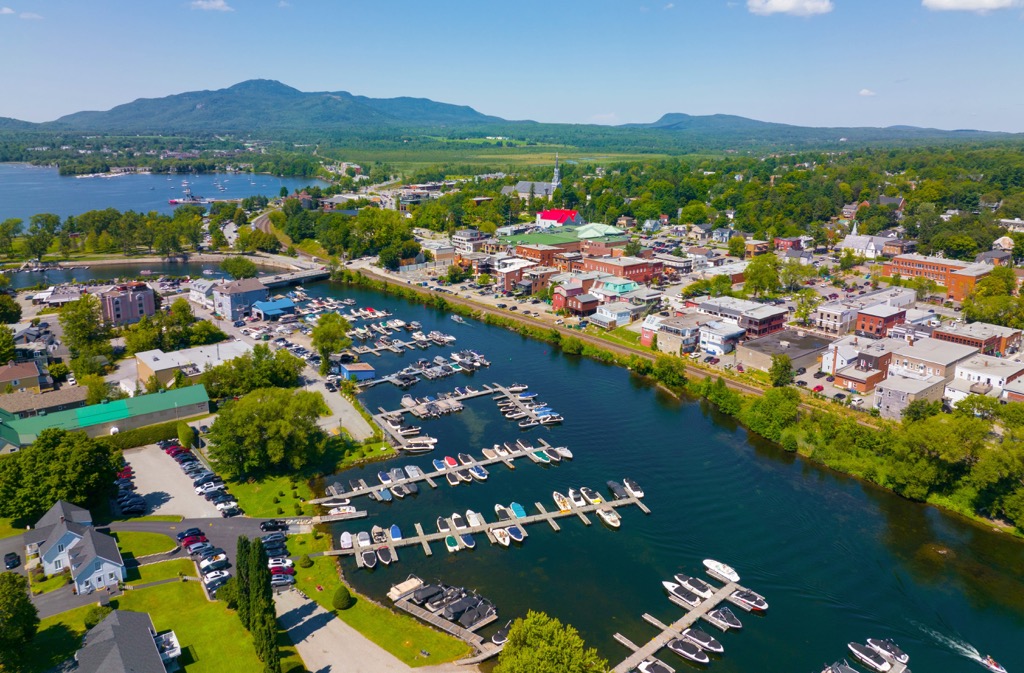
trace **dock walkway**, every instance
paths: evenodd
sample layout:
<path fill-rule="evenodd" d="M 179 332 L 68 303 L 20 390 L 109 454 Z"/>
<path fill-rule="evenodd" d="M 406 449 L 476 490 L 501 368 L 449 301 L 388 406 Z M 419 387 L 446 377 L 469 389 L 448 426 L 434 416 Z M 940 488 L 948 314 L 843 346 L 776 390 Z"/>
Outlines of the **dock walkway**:
<path fill-rule="evenodd" d="M 476 663 L 496 655 L 500 652 L 501 648 L 488 641 L 484 640 L 481 636 L 473 632 L 493 622 L 498 618 L 496 614 L 474 625 L 472 630 L 465 629 L 458 624 L 452 622 L 413 603 L 406 597 L 395 602 L 395 606 L 403 610 L 436 628 L 459 639 L 473 647 L 477 655 L 461 663 Z"/>

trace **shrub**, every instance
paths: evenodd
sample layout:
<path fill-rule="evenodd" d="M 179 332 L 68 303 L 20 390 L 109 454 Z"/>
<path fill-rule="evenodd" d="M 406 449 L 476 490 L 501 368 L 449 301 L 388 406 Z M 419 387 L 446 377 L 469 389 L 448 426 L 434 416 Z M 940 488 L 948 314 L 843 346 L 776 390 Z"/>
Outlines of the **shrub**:
<path fill-rule="evenodd" d="M 97 437 L 96 441 L 116 450 L 120 450 L 153 444 L 161 440 L 178 438 L 177 422 L 171 421 L 166 423 L 131 430 L 112 435 Z"/>
<path fill-rule="evenodd" d="M 279 498 L 275 496 L 272 500 L 273 505 L 274 504 L 278 504 L 280 502 Z"/>
<path fill-rule="evenodd" d="M 277 495 L 280 497 L 284 497 L 285 496 L 285 492 L 283 491 L 279 491 Z"/>
<path fill-rule="evenodd" d="M 313 562 L 311 558 L 310 558 L 308 554 L 303 554 L 300 558 L 298 562 L 299 567 L 304 568 L 309 568 L 313 566 Z"/>
<path fill-rule="evenodd" d="M 279 506 L 276 510 L 276 514 L 279 515 L 279 516 L 284 514 L 284 510 L 283 508 Z"/>
<path fill-rule="evenodd" d="M 84 617 L 84 624 L 87 629 L 91 629 L 99 623 L 109 614 L 113 611 L 111 607 L 105 606 L 95 605 L 88 610 Z"/>
<path fill-rule="evenodd" d="M 295 515 L 298 516 L 302 516 L 303 514 L 303 510 L 301 504 L 297 503 L 294 506 Z"/>
<path fill-rule="evenodd" d="M 332 604 L 335 610 L 346 610 L 352 607 L 355 602 L 350 592 L 346 586 L 343 585 L 338 587 L 333 597 Z"/>

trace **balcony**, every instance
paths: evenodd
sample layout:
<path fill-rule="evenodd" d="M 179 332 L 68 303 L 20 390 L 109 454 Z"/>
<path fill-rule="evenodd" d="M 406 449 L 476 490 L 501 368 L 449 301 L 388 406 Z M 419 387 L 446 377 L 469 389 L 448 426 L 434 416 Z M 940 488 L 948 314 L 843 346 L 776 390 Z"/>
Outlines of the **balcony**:
<path fill-rule="evenodd" d="M 162 660 L 165 664 L 177 658 L 181 655 L 181 648 L 175 633 L 172 630 L 164 633 L 154 636 L 154 640 Z"/>

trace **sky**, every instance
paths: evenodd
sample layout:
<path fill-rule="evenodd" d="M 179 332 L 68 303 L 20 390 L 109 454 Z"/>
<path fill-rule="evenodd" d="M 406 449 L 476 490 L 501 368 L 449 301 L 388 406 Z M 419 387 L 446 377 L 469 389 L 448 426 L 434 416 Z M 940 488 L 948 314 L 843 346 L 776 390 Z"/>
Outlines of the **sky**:
<path fill-rule="evenodd" d="M 0 0 L 0 116 L 42 122 L 81 110 L 104 110 L 133 100 L 203 89 L 217 89 L 254 78 L 274 79 L 304 91 L 345 91 L 373 97 L 413 96 L 464 105 L 499 117 L 554 122 L 613 124 L 654 121 L 665 113 L 734 114 L 761 120 L 809 126 L 915 126 L 1024 132 L 1024 0 L 515 0 L 415 0 Z"/>

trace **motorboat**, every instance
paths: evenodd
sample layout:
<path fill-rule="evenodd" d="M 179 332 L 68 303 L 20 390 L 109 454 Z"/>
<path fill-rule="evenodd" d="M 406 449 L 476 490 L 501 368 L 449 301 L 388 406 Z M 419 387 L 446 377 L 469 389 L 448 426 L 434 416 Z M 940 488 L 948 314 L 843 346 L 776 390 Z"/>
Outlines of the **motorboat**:
<path fill-rule="evenodd" d="M 584 507 L 586 504 L 586 502 L 581 494 L 575 489 L 569 489 L 568 496 L 573 506 L 578 507 Z"/>
<path fill-rule="evenodd" d="M 392 479 L 390 473 L 385 471 L 379 471 L 377 474 L 378 479 L 383 486 L 388 486 L 392 483 Z"/>
<path fill-rule="evenodd" d="M 572 460 L 574 456 L 571 450 L 564 446 L 556 447 L 555 450 L 560 454 L 562 458 L 568 460 Z"/>
<path fill-rule="evenodd" d="M 757 612 L 762 612 L 768 609 L 768 604 L 764 598 L 755 592 L 748 590 L 736 590 L 731 594 L 731 598 L 742 605 L 746 606 L 751 610 Z"/>
<path fill-rule="evenodd" d="M 402 481 L 406 479 L 406 475 L 404 471 L 401 467 L 396 467 L 391 469 L 388 473 L 391 478 L 392 483 L 396 483 Z"/>
<path fill-rule="evenodd" d="M 522 411 L 516 410 L 504 414 L 505 418 L 511 420 L 518 420 L 526 418 L 527 414 Z"/>
<path fill-rule="evenodd" d="M 564 419 L 561 415 L 557 414 L 547 414 L 545 415 L 540 415 L 538 421 L 543 425 L 551 425 L 563 423 Z"/>
<path fill-rule="evenodd" d="M 333 516 L 344 515 L 348 515 L 355 514 L 357 510 L 354 506 L 348 505 L 331 508 L 328 512 L 328 515 Z"/>
<path fill-rule="evenodd" d="M 410 597 L 410 601 L 415 604 L 421 606 L 432 599 L 444 593 L 445 588 L 444 585 L 426 585 L 414 591 Z"/>
<path fill-rule="evenodd" d="M 539 426 L 540 422 L 536 420 L 530 419 L 525 419 L 518 422 L 518 427 L 521 429 L 527 429 L 533 427 Z"/>
<path fill-rule="evenodd" d="M 387 537 L 385 532 L 383 528 L 378 525 L 374 525 L 371 529 L 371 538 L 374 544 L 381 544 L 387 542 Z"/>
<path fill-rule="evenodd" d="M 387 488 L 383 488 L 376 491 L 378 499 L 382 502 L 392 502 L 393 498 L 391 491 Z"/>
<path fill-rule="evenodd" d="M 720 642 L 709 634 L 698 628 L 686 628 L 681 634 L 685 639 L 689 640 L 704 650 L 720 654 L 724 652 L 724 648 Z"/>
<path fill-rule="evenodd" d="M 485 524 L 485 520 L 481 514 L 472 510 L 466 510 L 466 518 L 467 522 L 470 527 L 475 527 L 480 526 Z"/>
<path fill-rule="evenodd" d="M 423 477 L 424 475 L 423 471 L 417 466 L 413 465 L 409 465 L 404 468 L 404 470 L 408 478 L 413 479 L 418 479 Z"/>
<path fill-rule="evenodd" d="M 479 465 L 474 465 L 468 469 L 471 475 L 471 476 L 479 481 L 486 481 L 489 475 L 489 473 L 483 466 Z"/>
<path fill-rule="evenodd" d="M 678 638 L 672 638 L 666 645 L 666 647 L 681 657 L 695 663 L 706 664 L 710 662 L 710 660 L 706 653 L 698 646 L 691 641 Z"/>
<path fill-rule="evenodd" d="M 460 464 L 466 466 L 473 464 L 475 461 L 470 454 L 466 453 L 458 453 L 458 459 Z"/>
<path fill-rule="evenodd" d="M 468 526 L 466 520 L 462 514 L 455 512 L 451 517 L 451 523 L 455 530 L 465 530 Z"/>
<path fill-rule="evenodd" d="M 365 531 L 362 531 L 357 534 L 356 539 L 357 544 L 359 547 L 370 546 L 371 544 L 371 539 L 369 533 Z"/>
<path fill-rule="evenodd" d="M 525 518 L 527 514 L 523 506 L 517 502 L 513 502 L 510 504 L 510 508 L 514 517 L 519 518 Z"/>
<path fill-rule="evenodd" d="M 711 586 L 702 580 L 681 573 L 674 576 L 675 581 L 685 588 L 703 598 L 712 598 L 714 591 Z"/>
<path fill-rule="evenodd" d="M 386 546 L 382 546 L 378 548 L 376 553 L 379 560 L 383 565 L 390 565 L 393 560 L 392 554 L 390 549 Z"/>
<path fill-rule="evenodd" d="M 404 484 L 399 484 L 391 487 L 391 491 L 394 497 L 401 499 L 408 495 L 409 491 Z"/>
<path fill-rule="evenodd" d="M 465 594 L 465 590 L 460 587 L 446 586 L 442 585 L 444 590 L 425 603 L 424 606 L 427 610 L 433 613 L 437 613 L 447 605 L 461 599 Z"/>
<path fill-rule="evenodd" d="M 590 505 L 595 505 L 603 503 L 604 501 L 598 493 L 588 487 L 583 486 L 580 490 L 582 496 Z"/>
<path fill-rule="evenodd" d="M 397 524 L 391 524 L 389 531 L 389 535 L 392 541 L 402 540 L 402 534 L 400 529 Z"/>
<path fill-rule="evenodd" d="M 556 463 L 561 461 L 562 458 L 560 454 L 556 449 L 552 448 L 544 449 L 544 453 L 548 456 L 551 461 Z"/>
<path fill-rule="evenodd" d="M 445 456 L 444 461 L 446 467 L 450 468 L 454 468 L 458 466 L 458 461 L 453 457 L 449 456 Z"/>
<path fill-rule="evenodd" d="M 544 464 L 548 464 L 551 463 L 551 459 L 543 449 L 535 449 L 530 455 L 534 456 L 537 461 Z"/>
<path fill-rule="evenodd" d="M 606 482 L 609 489 L 617 499 L 622 499 L 628 497 L 626 492 L 622 485 L 618 482 L 610 480 Z"/>
<path fill-rule="evenodd" d="M 505 445 L 501 444 L 494 444 L 493 448 L 498 457 L 505 458 L 509 456 L 511 452 Z"/>
<path fill-rule="evenodd" d="M 525 537 L 523 530 L 517 526 L 513 525 L 513 526 L 508 527 L 507 531 L 511 539 L 516 542 L 522 542 Z"/>
<path fill-rule="evenodd" d="M 871 648 L 864 644 L 853 642 L 849 642 L 848 648 L 856 659 L 860 661 L 865 666 L 880 673 L 885 673 L 892 669 L 892 664 Z"/>
<path fill-rule="evenodd" d="M 524 384 L 517 383 L 513 383 L 505 389 L 511 393 L 519 393 L 524 391 L 528 389 L 528 385 Z"/>
<path fill-rule="evenodd" d="M 706 613 L 706 618 L 711 624 L 724 631 L 731 629 L 738 629 L 742 628 L 742 624 L 732 611 L 727 607 L 722 607 Z"/>
<path fill-rule="evenodd" d="M 992 657 L 990 655 L 986 655 L 980 662 L 983 666 L 994 673 L 1006 673 L 1006 669 L 1001 665 Z"/>
<path fill-rule="evenodd" d="M 458 551 L 459 547 L 458 543 L 454 535 L 449 535 L 445 537 L 445 544 L 448 552 L 454 552 Z"/>
<path fill-rule="evenodd" d="M 495 504 L 494 509 L 497 516 L 499 522 L 511 521 L 513 517 L 512 511 L 507 507 L 500 504 Z"/>
<path fill-rule="evenodd" d="M 472 534 L 467 533 L 459 534 L 459 539 L 465 548 L 472 549 L 476 547 L 475 539 Z"/>
<path fill-rule="evenodd" d="M 909 660 L 909 656 L 890 638 L 880 639 L 868 638 L 866 642 L 869 647 L 884 657 L 890 658 L 901 664 L 907 664 Z"/>
<path fill-rule="evenodd" d="M 640 673 L 674 673 L 674 669 L 656 659 L 655 659 L 645 661 L 638 665 L 636 670 Z"/>
<path fill-rule="evenodd" d="M 407 494 L 414 495 L 418 494 L 419 489 L 418 485 L 414 482 L 409 482 L 401 486 L 407 491 Z"/>
<path fill-rule="evenodd" d="M 497 452 L 491 448 L 483 448 L 482 453 L 485 459 L 490 460 L 495 460 L 498 456 Z"/>
<path fill-rule="evenodd" d="M 451 531 L 451 527 L 449 521 L 444 518 L 439 516 L 436 520 L 436 525 L 440 533 L 447 533 Z"/>
<path fill-rule="evenodd" d="M 447 469 L 447 466 L 443 460 L 439 459 L 433 459 L 432 462 L 433 466 L 436 471 L 442 471 Z"/>
<path fill-rule="evenodd" d="M 376 553 L 372 550 L 366 550 L 361 552 L 360 556 L 363 563 L 364 567 L 371 569 L 375 567 L 377 563 L 378 558 Z"/>
<path fill-rule="evenodd" d="M 472 481 L 473 479 L 468 469 L 460 469 L 455 471 L 455 475 L 457 476 L 459 480 L 467 483 Z"/>
<path fill-rule="evenodd" d="M 472 629 L 486 620 L 496 616 L 497 612 L 493 604 L 486 600 L 482 600 L 477 606 L 466 611 L 458 620 L 460 625 L 467 629 Z"/>
<path fill-rule="evenodd" d="M 511 542 L 511 537 L 508 531 L 503 528 L 497 528 L 492 530 L 492 534 L 497 543 L 507 548 Z"/>
<path fill-rule="evenodd" d="M 510 620 L 491 637 L 491 642 L 496 645 L 500 646 L 507 642 L 509 631 L 510 631 L 512 622 Z"/>
<path fill-rule="evenodd" d="M 446 619 L 450 621 L 456 621 L 466 612 L 480 604 L 482 599 L 473 595 L 465 595 L 444 607 L 441 614 Z"/>
<path fill-rule="evenodd" d="M 569 500 L 565 495 L 555 490 L 552 495 L 554 501 L 560 512 L 568 512 L 571 508 Z"/>
<path fill-rule="evenodd" d="M 701 602 L 701 598 L 697 595 L 685 588 L 675 582 L 663 581 L 662 584 L 666 591 L 671 595 L 692 607 L 698 606 Z"/>
<path fill-rule="evenodd" d="M 518 395 L 517 399 L 522 400 L 531 400 L 537 397 L 538 393 L 534 392 L 523 392 Z"/>
<path fill-rule="evenodd" d="M 320 504 L 325 507 L 331 508 L 340 506 L 349 505 L 352 501 L 348 498 L 339 498 L 337 499 L 332 499 L 328 501 L 319 503 Z"/>
<path fill-rule="evenodd" d="M 353 549 L 353 539 L 352 534 L 346 531 L 341 534 L 339 541 L 339 548 L 344 550 Z"/>
<path fill-rule="evenodd" d="M 637 482 L 630 478 L 624 478 L 623 482 L 626 492 L 631 496 L 635 498 L 640 499 L 644 497 L 644 491 L 642 490 Z"/>
<path fill-rule="evenodd" d="M 849 665 L 848 661 L 844 660 L 842 661 L 838 661 L 826 666 L 821 673 L 858 673 L 858 671 Z"/>
<path fill-rule="evenodd" d="M 705 559 L 703 563 L 709 575 L 716 578 L 727 582 L 738 583 L 740 580 L 740 576 L 731 566 L 712 559 Z"/>
<path fill-rule="evenodd" d="M 456 474 L 452 472 L 448 472 L 445 476 L 447 481 L 450 486 L 456 486 L 461 482 Z"/>
<path fill-rule="evenodd" d="M 621 518 L 615 510 L 611 508 L 600 508 L 596 510 L 597 516 L 608 526 L 615 529 L 619 528 L 621 524 Z"/>

